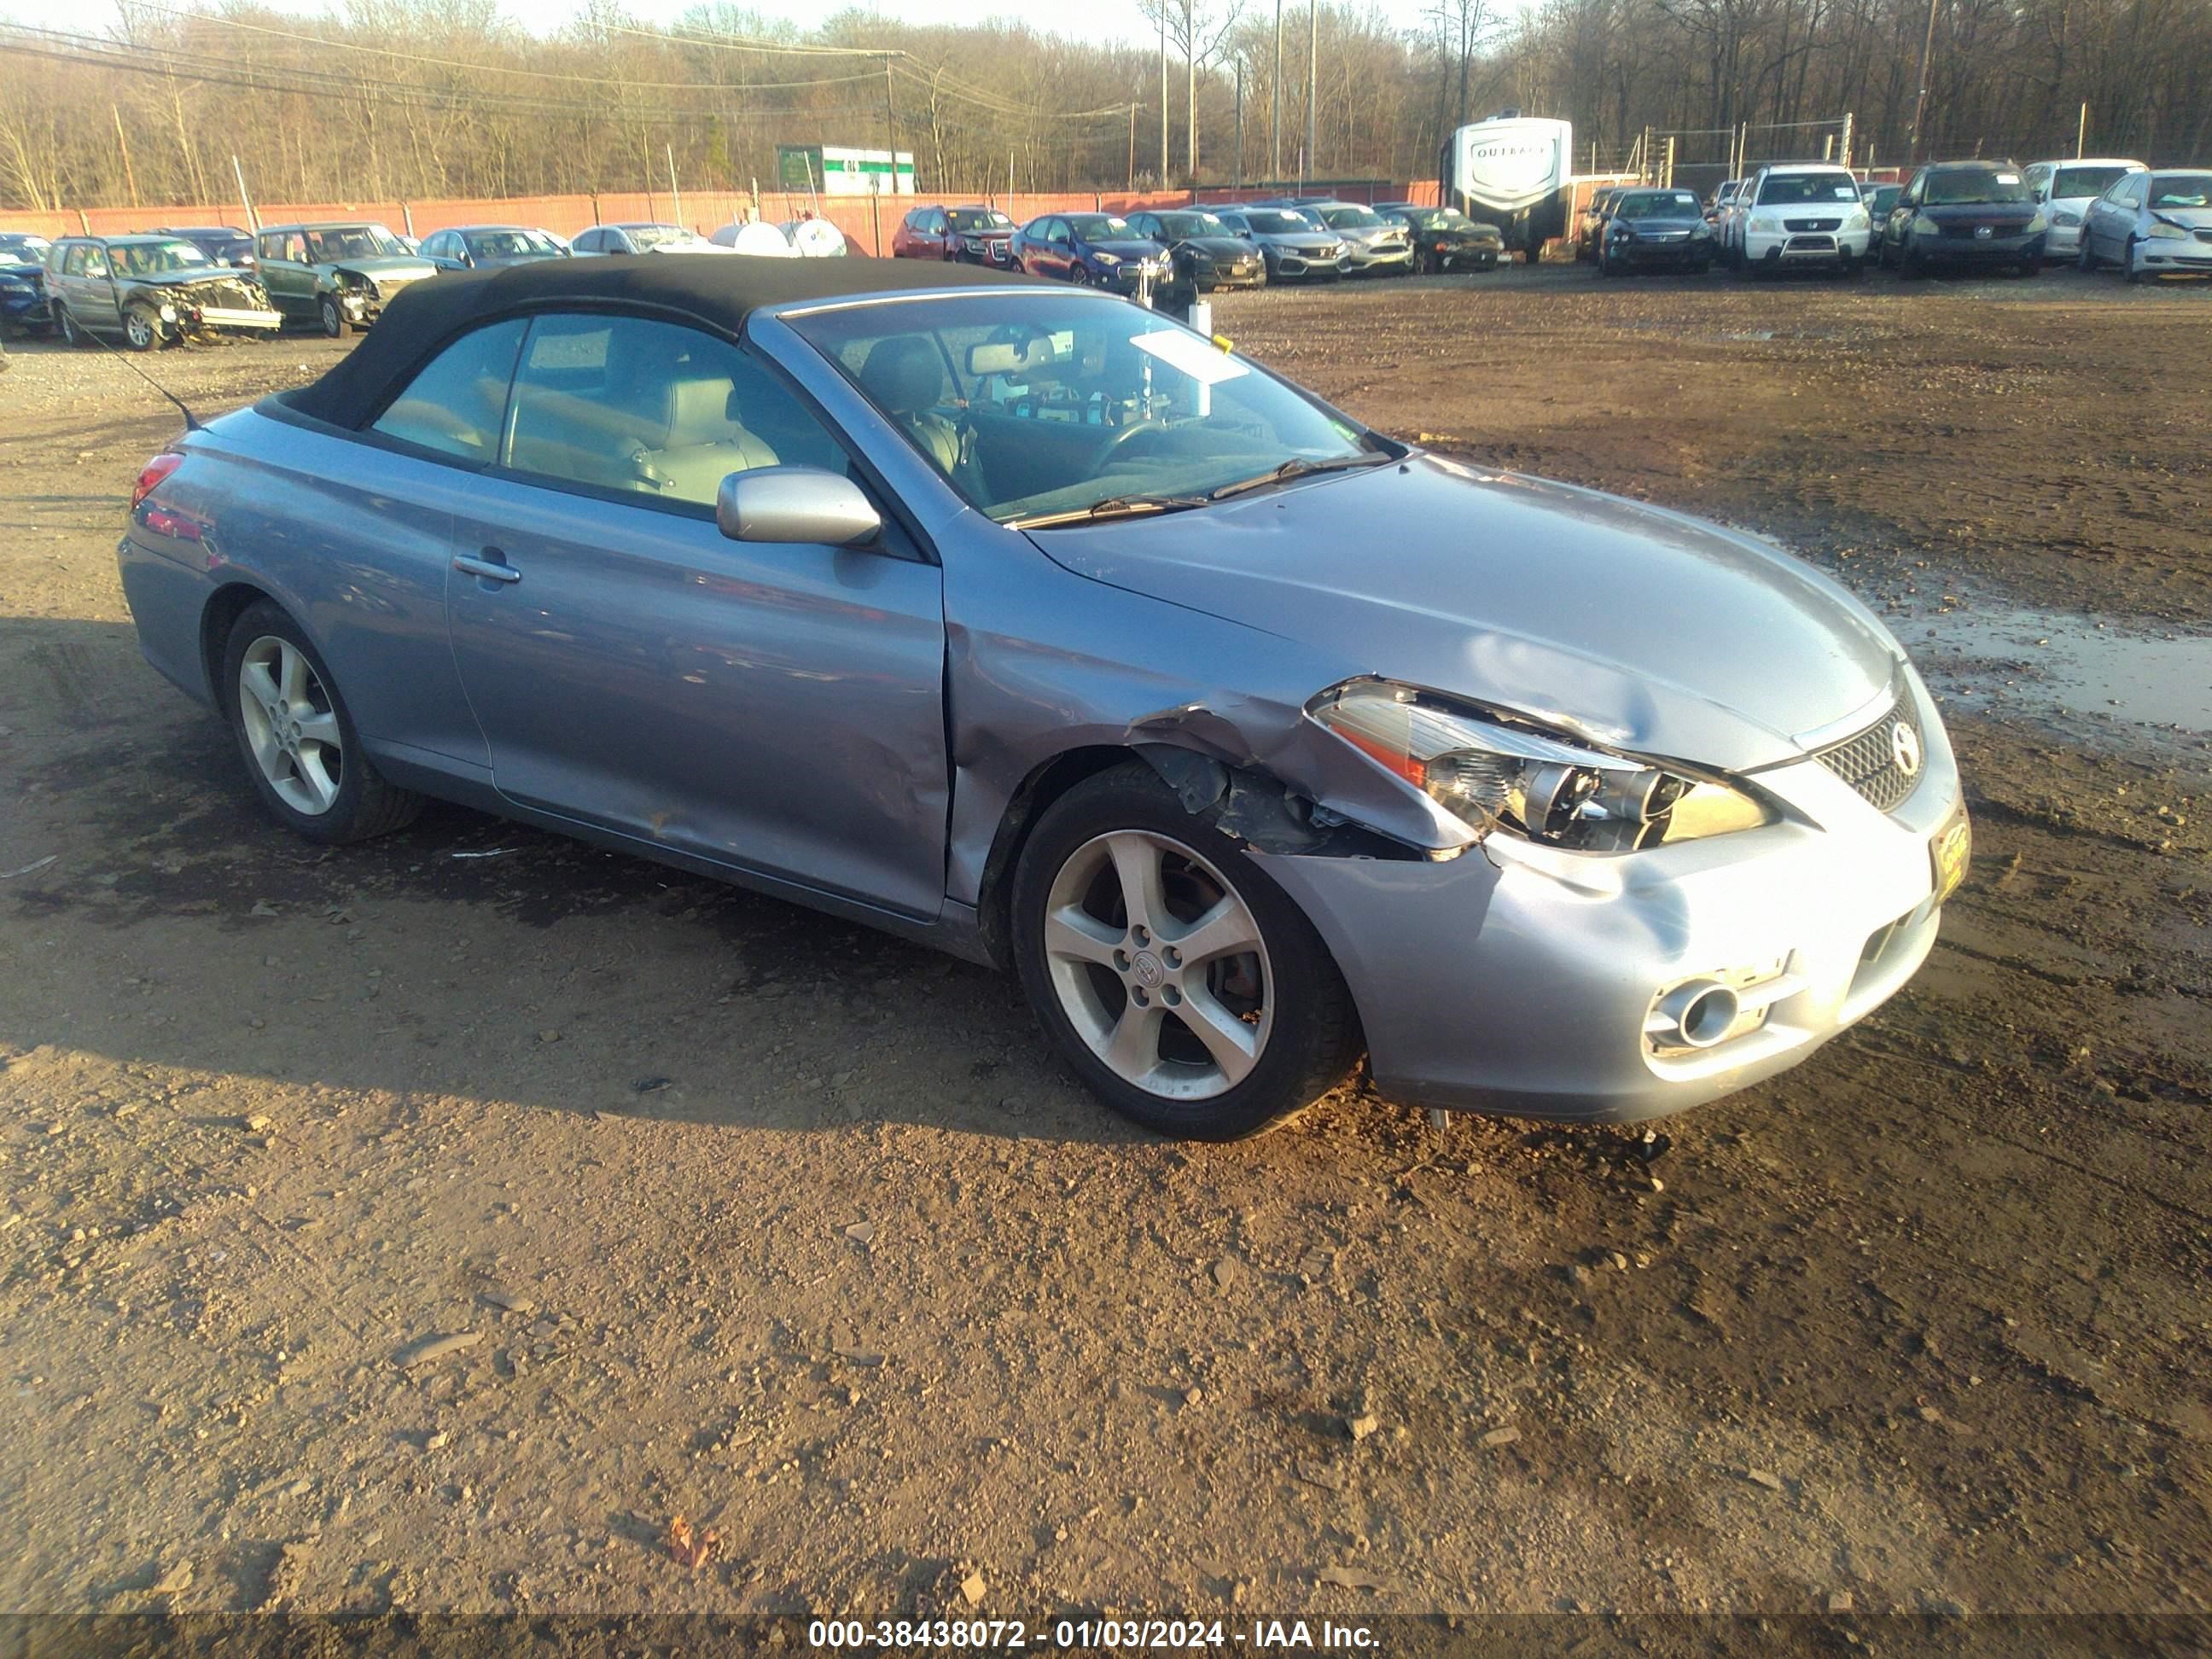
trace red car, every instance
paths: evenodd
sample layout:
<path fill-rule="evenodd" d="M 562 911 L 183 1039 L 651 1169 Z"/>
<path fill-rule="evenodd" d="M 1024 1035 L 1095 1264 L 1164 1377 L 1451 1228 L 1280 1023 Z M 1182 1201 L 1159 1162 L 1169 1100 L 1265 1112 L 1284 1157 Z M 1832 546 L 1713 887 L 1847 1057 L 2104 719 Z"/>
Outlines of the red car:
<path fill-rule="evenodd" d="M 1014 228 L 1007 216 L 993 209 L 973 204 L 952 207 L 918 207 L 907 213 L 894 234 L 892 257 L 956 261 L 1004 267 L 1011 265 L 1011 243 Z"/>

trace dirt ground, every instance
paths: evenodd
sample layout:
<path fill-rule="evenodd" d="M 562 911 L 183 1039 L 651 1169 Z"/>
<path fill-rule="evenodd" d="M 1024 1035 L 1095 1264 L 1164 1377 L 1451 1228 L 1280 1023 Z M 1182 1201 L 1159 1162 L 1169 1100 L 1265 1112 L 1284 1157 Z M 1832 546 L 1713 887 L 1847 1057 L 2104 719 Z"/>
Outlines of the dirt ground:
<path fill-rule="evenodd" d="M 1892 1005 L 1782 1079 L 1638 1134 L 1422 1115 L 1351 1092 L 1259 1143 L 1188 1150 L 1127 1131 L 1054 1067 L 1010 981 L 800 910 L 451 809 L 376 844 L 327 853 L 284 836 L 256 811 L 223 732 L 139 662 L 112 557 L 131 477 L 178 422 L 114 358 L 29 346 L 0 393 L 0 1608 L 943 1611 L 980 1574 L 981 1613 L 1563 1610 L 2197 1610 L 2212 1602 L 2212 816 L 2205 732 L 2039 712 L 2032 663 L 1988 673 L 1930 661 L 1968 771 L 1978 860 L 1926 970 Z M 1444 447 L 1758 526 L 1805 550 L 1915 629 L 1976 603 L 2084 609 L 2116 628 L 2202 629 L 2212 611 L 2210 289 L 2138 290 L 2061 272 L 2022 283 L 1694 284 L 1547 270 L 1225 300 L 1217 328 L 1380 426 Z M 155 372 L 209 411 L 318 373 L 342 346 L 291 340 L 155 359 Z M 720 1533 L 714 1559 L 687 1572 L 659 1544 L 672 1515 Z M 409 1367 L 417 1344 L 463 1333 L 476 1340 Z"/>

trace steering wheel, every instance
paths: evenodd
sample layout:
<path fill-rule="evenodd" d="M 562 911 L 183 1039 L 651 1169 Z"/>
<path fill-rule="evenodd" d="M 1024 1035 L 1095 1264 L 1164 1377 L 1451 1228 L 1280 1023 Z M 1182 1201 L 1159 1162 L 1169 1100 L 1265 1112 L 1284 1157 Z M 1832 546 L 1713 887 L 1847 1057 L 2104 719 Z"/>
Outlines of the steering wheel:
<path fill-rule="evenodd" d="M 1139 435 L 1164 431 L 1165 422 L 1155 418 L 1145 417 L 1116 429 L 1114 435 L 1100 453 L 1101 461 L 1114 456 Z"/>

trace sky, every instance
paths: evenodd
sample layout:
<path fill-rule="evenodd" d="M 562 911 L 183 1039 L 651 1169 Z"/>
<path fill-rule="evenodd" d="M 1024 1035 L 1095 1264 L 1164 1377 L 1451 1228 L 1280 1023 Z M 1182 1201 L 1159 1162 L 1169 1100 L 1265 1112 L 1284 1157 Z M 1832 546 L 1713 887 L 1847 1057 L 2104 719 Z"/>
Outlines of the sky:
<path fill-rule="evenodd" d="M 1073 0 L 996 0 L 980 9 L 974 0 L 897 0 L 866 8 L 885 16 L 920 24 L 974 23 L 981 15 L 1018 20 L 1039 30 L 1091 40 L 1152 41 L 1158 37 L 1133 0 L 1105 0 L 1102 4 L 1078 4 Z M 41 27 L 100 33 L 114 21 L 112 8 L 83 0 L 0 0 L 0 19 Z M 502 12 L 537 33 L 549 33 L 568 21 L 579 9 L 575 0 L 501 0 Z M 768 16 L 786 18 L 804 26 L 844 8 L 845 0 L 749 0 L 749 9 Z M 628 0 L 628 9 L 643 22 L 671 22 L 688 9 L 692 0 Z M 1384 0 L 1381 10 L 1407 27 L 1417 20 L 1420 0 Z M 330 9 L 319 0 L 266 0 L 276 9 L 308 16 Z M 1250 9 L 1273 10 L 1272 0 L 1245 0 Z M 1285 0 L 1286 13 L 1297 0 Z"/>

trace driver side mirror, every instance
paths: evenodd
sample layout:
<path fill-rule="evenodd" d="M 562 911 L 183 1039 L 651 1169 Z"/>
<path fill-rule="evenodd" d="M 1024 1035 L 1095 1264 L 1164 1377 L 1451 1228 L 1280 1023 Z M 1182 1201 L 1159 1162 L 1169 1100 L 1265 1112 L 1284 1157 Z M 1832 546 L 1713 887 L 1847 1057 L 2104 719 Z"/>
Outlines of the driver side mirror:
<path fill-rule="evenodd" d="M 871 542 L 881 532 L 882 520 L 874 507 L 850 478 L 817 468 L 778 465 L 734 472 L 725 477 L 717 492 L 716 522 L 722 535 L 734 541 L 766 544 L 801 544 L 851 547 Z"/>

